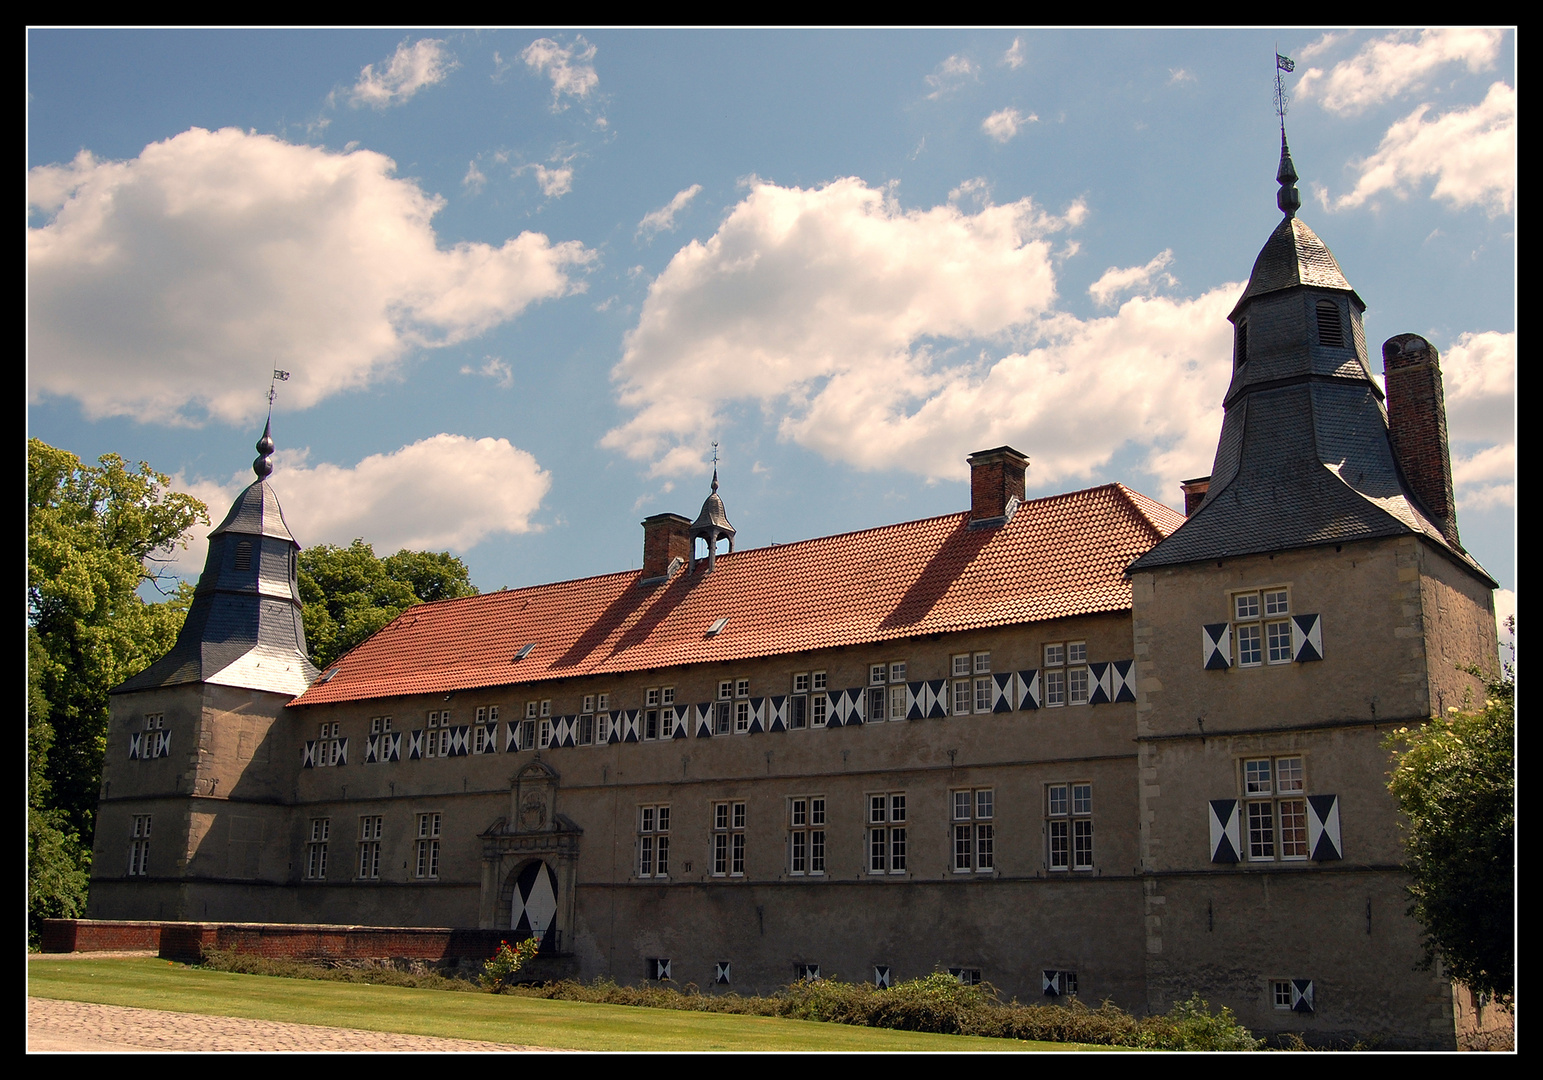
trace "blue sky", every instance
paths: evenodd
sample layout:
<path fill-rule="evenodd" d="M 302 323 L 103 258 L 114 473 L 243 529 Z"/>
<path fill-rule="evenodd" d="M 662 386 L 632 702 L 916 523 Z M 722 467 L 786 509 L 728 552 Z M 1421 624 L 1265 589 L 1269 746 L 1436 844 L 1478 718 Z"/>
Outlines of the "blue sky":
<path fill-rule="evenodd" d="M 1276 221 L 1272 51 L 1296 58 L 1287 123 L 1307 223 L 1326 241 L 1364 302 L 1374 370 L 1385 338 L 1417 331 L 1441 349 L 1463 541 L 1502 583 L 1501 611 L 1514 609 L 1515 45 L 1513 31 L 1005 31 L 31 31 L 28 36 L 29 433 L 90 460 L 107 451 L 150 463 L 223 513 L 249 473 L 273 367 L 291 371 L 274 405 L 278 496 L 302 545 L 369 539 L 382 554 L 403 546 L 454 550 L 486 591 L 638 566 L 643 515 L 699 511 L 718 440 L 722 491 L 741 546 L 758 546 L 964 509 L 968 452 L 1009 442 L 1029 455 L 1031 496 L 1116 481 L 1180 506 L 1178 480 L 1210 472 L 1230 360 L 1228 313 Z M 195 577 L 204 557 L 200 537 L 178 564 Z"/>

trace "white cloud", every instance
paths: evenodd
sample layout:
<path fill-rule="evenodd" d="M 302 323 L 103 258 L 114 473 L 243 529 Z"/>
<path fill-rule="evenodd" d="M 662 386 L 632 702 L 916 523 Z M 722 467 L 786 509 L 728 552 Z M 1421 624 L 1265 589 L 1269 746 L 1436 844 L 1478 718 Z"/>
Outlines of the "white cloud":
<path fill-rule="evenodd" d="M 404 103 L 422 89 L 440 82 L 458 65 L 448 53 L 443 40 L 423 39 L 410 46 L 404 41 L 389 60 L 383 63 L 383 70 L 377 73 L 373 64 L 365 66 L 352 90 L 351 105 L 367 104 L 378 108 Z"/>
<path fill-rule="evenodd" d="M 1177 84 L 1185 82 L 1196 82 L 1198 77 L 1186 69 L 1182 68 L 1170 69 L 1170 73 L 1169 84 Z"/>
<path fill-rule="evenodd" d="M 541 165 L 534 166 L 538 183 L 545 196 L 555 198 L 566 194 L 572 189 L 573 167 L 563 166 L 550 169 Z"/>
<path fill-rule="evenodd" d="M 977 71 L 975 64 L 966 57 L 957 54 L 950 56 L 940 63 L 934 72 L 925 77 L 925 82 L 934 89 L 926 96 L 930 99 L 935 100 L 963 85 L 965 81 L 975 76 Z"/>
<path fill-rule="evenodd" d="M 1026 60 L 1024 53 L 1023 41 L 1021 37 L 1015 37 L 1011 47 L 1004 54 L 1002 62 L 1012 69 L 1016 69 L 1024 64 Z"/>
<path fill-rule="evenodd" d="M 463 365 L 460 369 L 460 374 L 478 374 L 493 379 L 500 388 L 507 389 L 511 388 L 513 384 L 513 374 L 510 364 L 498 357 L 486 355 L 484 364 L 479 368 L 474 368 L 469 365 Z"/>
<path fill-rule="evenodd" d="M 1308 60 L 1320 53 L 1328 51 L 1341 40 L 1348 36 L 1348 32 L 1327 32 L 1315 41 L 1295 51 L 1295 58 L 1298 63 Z"/>
<path fill-rule="evenodd" d="M 667 205 L 647 213 L 640 221 L 635 235 L 639 237 L 646 236 L 651 238 L 661 232 L 673 231 L 676 227 L 675 220 L 676 215 L 686 208 L 702 189 L 702 184 L 693 184 L 692 186 L 677 193 Z"/>
<path fill-rule="evenodd" d="M 1489 443 L 1515 440 L 1516 333 L 1465 333 L 1442 353 L 1440 360 L 1450 441 Z"/>
<path fill-rule="evenodd" d="M 1163 271 L 1173 261 L 1173 251 L 1167 248 L 1142 267 L 1119 268 L 1111 267 L 1095 282 L 1089 287 L 1088 292 L 1099 306 L 1108 306 L 1122 293 L 1137 291 L 1149 292 L 1156 283 L 1172 287 L 1178 284 L 1172 275 Z"/>
<path fill-rule="evenodd" d="M 1005 143 L 1015 136 L 1021 127 L 1030 123 L 1038 122 L 1038 116 L 1032 113 L 1024 114 L 1014 107 L 1008 107 L 989 115 L 982 123 L 982 130 L 990 137 L 1000 143 Z"/>
<path fill-rule="evenodd" d="M 1358 207 L 1384 190 L 1404 199 L 1412 186 L 1430 177 L 1436 178 L 1431 197 L 1450 201 L 1455 209 L 1480 205 L 1491 217 L 1511 211 L 1516 181 L 1516 91 L 1502 82 L 1494 83 L 1482 102 L 1467 109 L 1455 109 L 1428 122 L 1424 119 L 1430 105 L 1422 105 L 1391 126 L 1374 154 L 1353 166 L 1359 175 L 1353 190 L 1333 201 L 1325 191 L 1320 195 L 1326 207 L 1338 209 Z"/>
<path fill-rule="evenodd" d="M 1399 31 L 1366 43 L 1355 55 L 1326 71 L 1312 67 L 1301 76 L 1295 92 L 1299 100 L 1318 100 L 1324 108 L 1341 115 L 1350 115 L 1425 85 L 1436 70 L 1452 63 L 1463 63 L 1473 73 L 1493 67 L 1503 38 L 1500 30 L 1471 28 L 1423 29 L 1416 38 L 1413 31 Z"/>
<path fill-rule="evenodd" d="M 706 438 L 729 409 L 748 405 L 780 418 L 780 436 L 859 468 L 902 468 L 930 478 L 959 477 L 969 451 L 1010 441 L 1032 455 L 1034 485 L 1088 476 L 1128 441 L 1147 448 L 1147 466 L 1172 482 L 1205 470 L 1213 454 L 1231 334 L 1225 317 L 1242 285 L 1228 284 L 1193 300 L 1134 299 L 1109 318 L 1085 321 L 1052 312 L 1055 294 L 1050 235 L 1083 221 L 1087 209 L 1078 202 L 1060 217 L 1047 214 L 1028 199 L 967 214 L 953 204 L 907 211 L 885 190 L 847 179 L 809 190 L 758 183 L 709 240 L 685 245 L 655 281 L 613 376 L 632 419 L 608 434 L 603 443 L 649 465 L 654 476 L 701 471 Z"/>
<path fill-rule="evenodd" d="M 370 542 L 382 556 L 401 549 L 466 551 L 491 535 L 527 533 L 538 528 L 531 521 L 552 481 L 530 453 L 499 439 L 440 434 L 385 454 L 371 455 L 350 468 L 325 463 L 309 467 L 305 450 L 281 451 L 275 456 L 275 470 L 269 481 L 281 504 L 287 521 L 304 525 L 295 537 L 304 548 L 325 544 L 346 545 L 359 536 Z M 218 525 L 238 493 L 255 479 L 249 470 L 224 482 L 173 477 L 172 488 L 196 495 L 208 504 L 213 527 Z M 173 572 L 193 579 L 201 572 L 206 555 L 208 529 L 202 529 L 185 551 L 177 551 Z"/>
<path fill-rule="evenodd" d="M 132 161 L 99 161 L 84 151 L 71 163 L 30 170 L 28 203 L 48 221 L 28 231 L 29 375 L 34 392 L 76 397 L 90 419 L 119 414 L 159 423 L 196 423 L 204 411 L 230 421 L 249 419 L 266 407 L 260 391 L 275 366 L 294 372 L 287 394 L 290 407 L 303 408 L 386 373 L 412 348 L 458 343 L 516 316 L 532 303 L 584 289 L 570 275 L 595 257 L 577 241 L 554 244 L 544 235 L 527 231 L 497 247 L 469 241 L 441 249 L 431 223 L 444 201 L 393 175 L 394 162 L 373 151 L 338 154 L 232 129 L 194 130 L 150 146 Z"/>
<path fill-rule="evenodd" d="M 1454 455 L 1451 463 L 1454 489 L 1460 508 L 1464 510 L 1480 510 L 1500 506 L 1515 506 L 1516 447 L 1514 441 L 1500 445 L 1491 446 L 1466 457 Z"/>
<path fill-rule="evenodd" d="M 521 57 L 532 71 L 545 74 L 552 80 L 553 112 L 564 108 L 563 95 L 585 99 L 597 86 L 599 81 L 592 62 L 596 54 L 596 47 L 590 44 L 581 36 L 576 36 L 571 44 L 564 46 L 549 38 L 537 39 L 521 52 Z"/>
<path fill-rule="evenodd" d="M 1514 619 L 1516 612 L 1516 595 L 1513 590 L 1497 589 L 1494 596 L 1497 630 L 1502 659 L 1509 661 L 1514 659 L 1515 635 L 1507 625 L 1508 619 Z"/>
<path fill-rule="evenodd" d="M 467 172 L 462 181 L 463 186 L 475 193 L 480 193 L 486 183 L 486 177 L 479 168 L 476 162 L 472 160 L 469 164 Z"/>

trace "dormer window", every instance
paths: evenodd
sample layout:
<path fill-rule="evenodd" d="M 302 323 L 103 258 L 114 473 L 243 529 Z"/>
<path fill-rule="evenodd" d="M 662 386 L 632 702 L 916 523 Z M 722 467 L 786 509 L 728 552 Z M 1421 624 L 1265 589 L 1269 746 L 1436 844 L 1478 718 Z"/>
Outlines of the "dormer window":
<path fill-rule="evenodd" d="M 1344 336 L 1340 308 L 1336 303 L 1330 300 L 1319 300 L 1316 306 L 1318 338 L 1318 345 L 1333 347 L 1344 347 Z"/>
<path fill-rule="evenodd" d="M 1240 368 L 1246 363 L 1248 358 L 1247 347 L 1247 321 L 1238 323 L 1235 330 L 1235 350 L 1234 363 L 1235 369 Z"/>
<path fill-rule="evenodd" d="M 239 571 L 250 570 L 252 563 L 252 543 L 244 540 L 237 543 L 235 551 L 234 568 Z"/>

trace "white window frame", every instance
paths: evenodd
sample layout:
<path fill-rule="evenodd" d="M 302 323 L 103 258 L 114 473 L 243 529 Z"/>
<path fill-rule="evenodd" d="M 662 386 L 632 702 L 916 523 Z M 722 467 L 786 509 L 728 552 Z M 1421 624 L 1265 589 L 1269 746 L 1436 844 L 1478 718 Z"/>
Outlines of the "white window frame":
<path fill-rule="evenodd" d="M 380 880 L 381 845 L 383 830 L 383 816 L 379 815 L 360 815 L 357 873 L 357 880 Z"/>
<path fill-rule="evenodd" d="M 826 728 L 829 718 L 829 698 L 827 692 L 827 671 L 810 671 L 811 690 L 810 713 L 810 728 Z"/>
<path fill-rule="evenodd" d="M 1282 583 L 1229 592 L 1228 598 L 1235 662 L 1238 668 L 1255 668 L 1290 664 L 1293 660 L 1290 588 Z"/>
<path fill-rule="evenodd" d="M 1239 759 L 1239 778 L 1242 796 L 1243 857 L 1246 861 L 1260 863 L 1301 862 L 1309 860 L 1305 758 L 1300 752 L 1287 754 L 1246 756 Z"/>
<path fill-rule="evenodd" d="M 956 789 L 950 791 L 951 836 L 952 840 L 951 865 L 955 874 L 995 873 L 994 787 Z"/>
<path fill-rule="evenodd" d="M 421 812 L 416 815 L 416 847 L 415 878 L 428 881 L 439 880 L 440 842 L 442 831 L 442 812 Z"/>
<path fill-rule="evenodd" d="M 330 818 L 310 818 L 307 848 L 307 858 L 305 876 L 306 880 L 325 880 L 327 873 L 328 852 L 330 833 Z"/>
<path fill-rule="evenodd" d="M 907 799 L 905 791 L 866 792 L 866 820 L 865 849 L 867 873 L 872 876 L 903 875 L 908 871 L 908 824 Z"/>
<path fill-rule="evenodd" d="M 747 808 L 745 801 L 732 800 L 713 803 L 712 834 L 710 857 L 711 877 L 741 878 L 745 876 L 745 860 Z"/>
<path fill-rule="evenodd" d="M 153 815 L 134 815 L 132 819 L 128 869 L 128 876 L 148 876 L 148 859 Z"/>
<path fill-rule="evenodd" d="M 789 875 L 802 877 L 823 877 L 826 872 L 826 798 L 822 795 L 801 795 L 788 797 L 789 838 L 788 843 Z"/>
<path fill-rule="evenodd" d="M 669 879 L 671 809 L 669 803 L 640 805 L 638 813 L 638 836 L 636 869 L 638 878 Z"/>
<path fill-rule="evenodd" d="M 1053 872 L 1090 872 L 1095 868 L 1094 819 L 1092 796 L 1092 782 L 1088 780 L 1053 781 L 1045 786 L 1046 842 L 1046 868 Z"/>

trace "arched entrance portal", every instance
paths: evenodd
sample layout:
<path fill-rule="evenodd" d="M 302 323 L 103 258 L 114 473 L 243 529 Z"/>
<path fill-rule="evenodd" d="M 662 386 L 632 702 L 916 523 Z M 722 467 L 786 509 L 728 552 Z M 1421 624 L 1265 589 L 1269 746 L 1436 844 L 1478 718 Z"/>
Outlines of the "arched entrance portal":
<path fill-rule="evenodd" d="M 545 861 L 532 861 L 519 871 L 512 899 L 510 924 L 517 938 L 536 937 L 545 952 L 557 947 L 556 934 L 548 934 L 553 926 L 557 910 L 558 882 L 553 870 Z"/>

